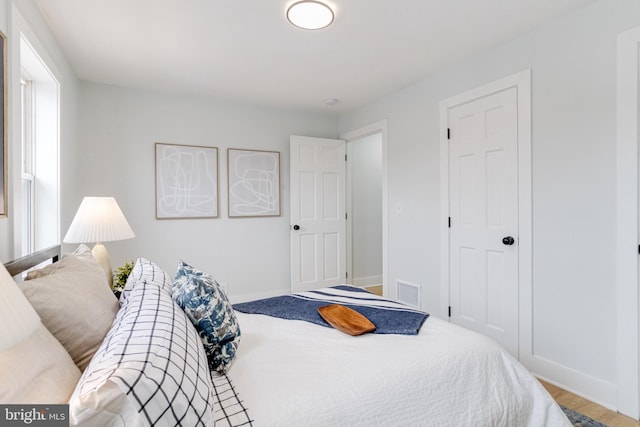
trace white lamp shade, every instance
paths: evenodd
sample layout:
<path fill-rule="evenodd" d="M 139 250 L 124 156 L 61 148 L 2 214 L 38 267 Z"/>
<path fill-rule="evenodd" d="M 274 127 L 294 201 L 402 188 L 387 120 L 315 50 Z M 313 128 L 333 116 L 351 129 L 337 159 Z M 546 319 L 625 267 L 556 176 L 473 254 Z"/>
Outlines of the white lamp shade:
<path fill-rule="evenodd" d="M 130 239 L 135 237 L 134 233 L 117 203 L 113 197 L 85 197 L 82 202 L 63 240 L 66 243 L 78 243 L 114 241 Z"/>
<path fill-rule="evenodd" d="M 19 343 L 29 337 L 40 324 L 40 318 L 17 285 L 4 266 L 0 263 L 0 292 L 2 296 L 0 299 L 0 350 L 8 349 Z"/>

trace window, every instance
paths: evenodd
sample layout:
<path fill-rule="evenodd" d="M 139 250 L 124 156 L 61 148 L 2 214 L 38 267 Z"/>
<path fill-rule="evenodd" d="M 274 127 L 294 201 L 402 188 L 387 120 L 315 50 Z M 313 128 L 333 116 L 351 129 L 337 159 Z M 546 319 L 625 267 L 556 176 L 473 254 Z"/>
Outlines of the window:
<path fill-rule="evenodd" d="M 21 103 L 21 178 L 20 194 L 15 200 L 20 212 L 16 214 L 16 230 L 20 230 L 20 238 L 21 254 L 27 254 L 60 243 L 59 168 L 59 84 L 50 69 L 23 35 L 20 41 L 21 89 L 20 95 Z"/>
<path fill-rule="evenodd" d="M 23 221 L 21 233 L 22 249 L 23 254 L 34 253 L 34 239 L 35 235 L 34 230 L 35 215 L 34 208 L 34 188 L 35 184 L 34 167 L 33 118 L 33 81 L 24 76 L 21 79 L 21 179 L 22 219 Z"/>

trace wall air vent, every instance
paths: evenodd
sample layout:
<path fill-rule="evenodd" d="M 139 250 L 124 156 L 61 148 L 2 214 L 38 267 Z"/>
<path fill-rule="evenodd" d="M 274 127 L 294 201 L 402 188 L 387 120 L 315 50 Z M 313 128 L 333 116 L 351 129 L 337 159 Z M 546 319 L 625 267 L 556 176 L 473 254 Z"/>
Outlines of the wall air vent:
<path fill-rule="evenodd" d="M 420 309 L 420 296 L 421 286 L 413 283 L 397 280 L 397 297 L 400 302 L 413 306 Z"/>

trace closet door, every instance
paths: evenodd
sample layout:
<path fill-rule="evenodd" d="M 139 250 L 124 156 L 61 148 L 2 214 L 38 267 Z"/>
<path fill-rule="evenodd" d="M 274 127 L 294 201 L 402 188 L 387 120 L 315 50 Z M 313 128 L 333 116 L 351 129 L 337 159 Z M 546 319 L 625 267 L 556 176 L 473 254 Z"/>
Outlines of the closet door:
<path fill-rule="evenodd" d="M 518 157 L 517 91 L 514 87 L 449 108 L 448 112 L 449 140 L 449 209 L 450 215 L 449 248 L 451 321 L 495 339 L 512 354 L 518 358 Z"/>

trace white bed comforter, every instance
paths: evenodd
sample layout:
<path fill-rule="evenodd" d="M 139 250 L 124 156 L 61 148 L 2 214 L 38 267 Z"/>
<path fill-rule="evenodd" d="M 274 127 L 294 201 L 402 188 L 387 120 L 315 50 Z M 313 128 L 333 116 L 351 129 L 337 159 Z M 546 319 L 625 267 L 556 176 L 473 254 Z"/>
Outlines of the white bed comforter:
<path fill-rule="evenodd" d="M 571 426 L 563 412 L 533 376 L 507 353 L 487 338 L 431 316 L 425 323 L 418 336 L 386 335 L 367 335 L 352 337 L 335 330 L 300 321 L 286 320 L 237 312 L 242 332 L 242 340 L 229 376 L 257 426 L 439 426 L 472 427 Z"/>

